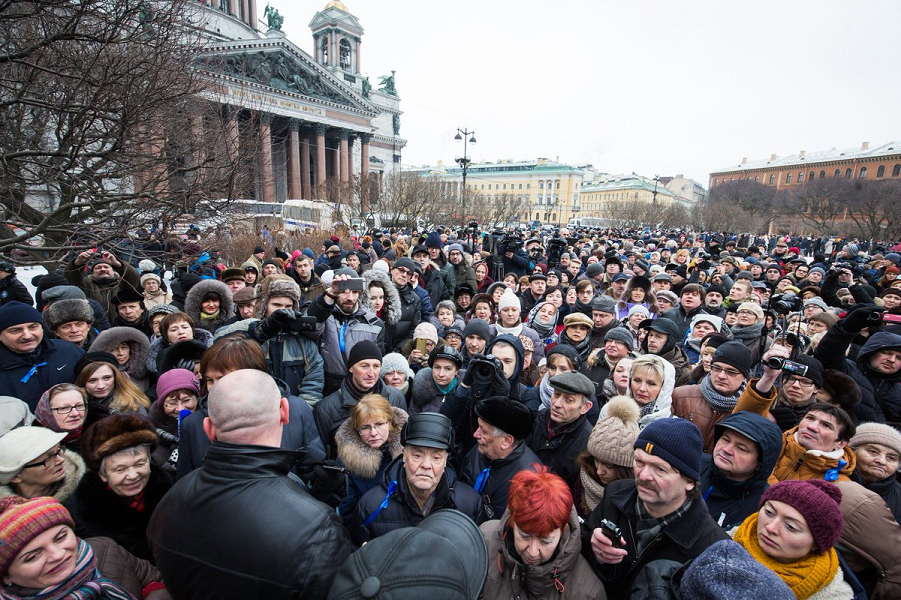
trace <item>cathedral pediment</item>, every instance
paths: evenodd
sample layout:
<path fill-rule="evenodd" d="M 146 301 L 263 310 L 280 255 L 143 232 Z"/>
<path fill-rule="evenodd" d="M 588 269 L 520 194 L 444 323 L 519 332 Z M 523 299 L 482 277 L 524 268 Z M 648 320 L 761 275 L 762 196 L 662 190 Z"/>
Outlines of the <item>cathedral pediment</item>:
<path fill-rule="evenodd" d="M 212 74 L 236 79 L 293 95 L 298 95 L 314 103 L 326 103 L 376 117 L 380 112 L 363 97 L 313 61 L 310 57 L 284 40 L 262 42 L 256 40 L 246 42 L 242 41 L 214 47 L 200 57 L 198 67 Z"/>

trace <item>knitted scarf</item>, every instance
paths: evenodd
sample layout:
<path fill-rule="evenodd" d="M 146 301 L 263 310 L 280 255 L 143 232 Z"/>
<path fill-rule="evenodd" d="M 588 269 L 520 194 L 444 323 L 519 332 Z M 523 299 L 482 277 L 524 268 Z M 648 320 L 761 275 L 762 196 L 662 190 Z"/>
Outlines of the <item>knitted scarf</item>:
<path fill-rule="evenodd" d="M 0 600 L 17 600 L 27 598 L 33 600 L 98 600 L 102 598 L 116 600 L 135 600 L 133 596 L 117 584 L 103 577 L 97 567 L 95 556 L 90 546 L 84 540 L 78 539 L 77 559 L 74 572 L 67 580 L 59 584 L 39 590 L 28 590 L 14 586 L 10 587 L 0 586 Z"/>
<path fill-rule="evenodd" d="M 730 328 L 735 340 L 743 342 L 748 341 L 752 341 L 760 338 L 761 333 L 763 326 L 763 321 L 746 327 L 736 325 Z"/>
<path fill-rule="evenodd" d="M 746 381 L 732 396 L 725 396 L 716 391 L 713 387 L 709 373 L 700 383 L 702 395 L 711 407 L 718 412 L 731 413 L 735 407 L 746 386 Z"/>
<path fill-rule="evenodd" d="M 201 320 L 214 320 L 219 318 L 221 310 L 217 309 L 214 313 L 208 313 L 201 311 L 200 316 Z"/>
<path fill-rule="evenodd" d="M 529 312 L 529 326 L 538 333 L 539 337 L 543 339 L 550 337 L 554 334 L 557 319 L 556 316 L 548 323 L 540 321 L 538 314 L 538 310 L 547 302 L 540 302 Z"/>
<path fill-rule="evenodd" d="M 758 513 L 753 513 L 738 527 L 733 539 L 746 549 L 756 561 L 765 566 L 775 573 L 787 584 L 798 600 L 804 600 L 814 595 L 832 581 L 836 574 L 839 567 L 838 557 L 833 547 L 826 552 L 822 553 L 813 552 L 806 557 L 792 563 L 781 563 L 769 557 L 760 546 L 757 537 Z"/>
<path fill-rule="evenodd" d="M 590 513 L 602 502 L 604 495 L 605 487 L 593 478 L 582 468 L 580 471 L 580 480 L 584 489 L 583 503 Z"/>
<path fill-rule="evenodd" d="M 550 377 L 546 374 L 541 380 L 539 384 L 539 393 L 541 401 L 541 405 L 542 409 L 549 409 L 551 404 L 551 400 L 553 389 L 550 383 Z"/>
<path fill-rule="evenodd" d="M 500 323 L 500 321 L 495 323 L 496 331 L 498 335 L 503 334 L 508 334 L 517 337 L 522 333 L 523 325 L 521 321 L 516 325 L 510 328 L 503 327 Z"/>

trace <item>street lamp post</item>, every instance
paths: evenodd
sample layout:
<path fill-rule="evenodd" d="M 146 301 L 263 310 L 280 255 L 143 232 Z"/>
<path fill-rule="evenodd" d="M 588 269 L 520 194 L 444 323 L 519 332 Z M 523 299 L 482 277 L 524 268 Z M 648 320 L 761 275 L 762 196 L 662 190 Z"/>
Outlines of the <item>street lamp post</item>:
<path fill-rule="evenodd" d="M 468 131 L 464 129 L 457 128 L 457 133 L 454 138 L 457 141 L 463 140 L 464 144 L 464 152 L 462 157 L 455 158 L 455 162 L 459 164 L 462 170 L 462 185 L 463 187 L 461 195 L 462 204 L 464 209 L 466 208 L 466 181 L 468 169 L 471 162 L 467 154 L 467 143 L 475 144 L 476 140 L 474 136 L 474 131 Z M 467 217 L 464 213 L 463 218 Z"/>
<path fill-rule="evenodd" d="M 652 204 L 656 209 L 657 188 L 659 180 L 659 175 L 655 174 L 654 178 L 654 182 L 655 184 L 653 194 Z"/>

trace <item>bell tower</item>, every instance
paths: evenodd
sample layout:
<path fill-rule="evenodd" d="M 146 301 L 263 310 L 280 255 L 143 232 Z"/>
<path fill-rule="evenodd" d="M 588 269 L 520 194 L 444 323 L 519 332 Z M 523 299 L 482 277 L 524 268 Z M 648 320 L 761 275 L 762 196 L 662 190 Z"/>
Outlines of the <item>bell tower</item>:
<path fill-rule="evenodd" d="M 361 39 L 364 31 L 356 17 L 352 15 L 341 0 L 330 0 L 322 11 L 316 13 L 310 24 L 313 36 L 314 46 L 313 55 L 319 64 L 334 71 L 342 71 L 352 78 L 360 75 L 361 51 L 360 53 Z"/>

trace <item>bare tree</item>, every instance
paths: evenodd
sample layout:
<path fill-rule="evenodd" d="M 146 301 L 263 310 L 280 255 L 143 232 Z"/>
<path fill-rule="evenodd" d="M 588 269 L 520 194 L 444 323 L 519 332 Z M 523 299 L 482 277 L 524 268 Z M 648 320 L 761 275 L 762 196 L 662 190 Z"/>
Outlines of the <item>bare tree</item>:
<path fill-rule="evenodd" d="M 194 66 L 204 44 L 190 16 L 197 4 L 188 0 L 157 2 L 142 0 L 23 0 L 0 2 L 0 206 L 0 251 L 29 250 L 28 241 L 40 240 L 44 256 L 51 257 L 74 247 L 85 247 L 125 235 L 146 223 L 158 223 L 190 211 L 201 201 L 217 202 L 245 195 L 251 184 L 241 178 L 252 173 L 247 148 L 255 148 L 252 130 L 242 133 L 229 125 L 221 106 L 200 99 L 212 89 L 209 79 Z"/>
<path fill-rule="evenodd" d="M 901 213 L 898 209 L 901 198 L 901 184 L 898 180 L 876 181 L 854 180 L 853 183 L 857 193 L 849 199 L 847 207 L 847 217 L 856 227 L 863 238 L 876 241 L 895 241 L 901 238 Z"/>
<path fill-rule="evenodd" d="M 836 221 L 843 215 L 849 204 L 854 203 L 859 193 L 859 189 L 852 180 L 840 178 L 822 178 L 810 180 L 802 185 L 796 187 L 783 197 L 791 215 L 819 234 L 837 233 Z"/>

